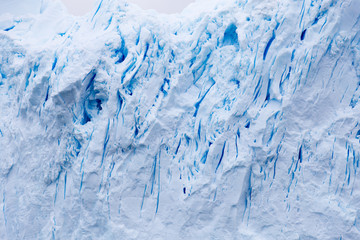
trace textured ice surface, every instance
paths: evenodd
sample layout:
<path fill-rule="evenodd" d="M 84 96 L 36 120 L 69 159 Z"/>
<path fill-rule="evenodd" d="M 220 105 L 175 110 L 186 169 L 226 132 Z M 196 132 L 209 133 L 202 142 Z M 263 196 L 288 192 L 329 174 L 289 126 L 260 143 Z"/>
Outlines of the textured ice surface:
<path fill-rule="evenodd" d="M 36 11 L 20 16 L 11 12 L 0 16 L 0 239 L 306 239 L 360 239 L 360 180 L 358 176 L 360 156 L 360 0 L 354 0 L 255 0 L 203 1 L 191 5 L 180 15 L 159 15 L 152 11 L 144 11 L 133 5 L 114 0 L 102 0 L 93 12 L 81 18 L 68 16 L 61 3 L 42 1 Z M 40 2 L 33 0 L 33 8 Z"/>

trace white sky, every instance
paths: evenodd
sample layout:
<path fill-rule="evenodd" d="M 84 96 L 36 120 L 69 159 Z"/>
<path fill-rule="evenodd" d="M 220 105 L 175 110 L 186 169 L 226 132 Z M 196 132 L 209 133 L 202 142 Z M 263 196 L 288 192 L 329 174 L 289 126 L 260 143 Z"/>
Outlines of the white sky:
<path fill-rule="evenodd" d="M 127 1 L 132 2 L 144 9 L 154 9 L 162 13 L 175 13 L 180 12 L 188 5 L 196 0 L 129 0 Z M 95 0 L 62 0 L 68 9 L 69 12 L 75 15 L 82 15 L 92 10 L 94 6 Z"/>

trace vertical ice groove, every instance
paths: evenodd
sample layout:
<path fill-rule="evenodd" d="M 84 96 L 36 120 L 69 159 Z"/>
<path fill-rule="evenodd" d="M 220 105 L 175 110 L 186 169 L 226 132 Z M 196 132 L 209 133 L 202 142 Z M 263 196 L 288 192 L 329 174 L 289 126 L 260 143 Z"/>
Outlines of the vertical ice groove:
<path fill-rule="evenodd" d="M 170 91 L 170 80 L 166 78 L 164 78 L 164 81 L 160 88 L 160 91 L 165 95 L 163 96 L 167 96 L 168 94 L 169 89 Z"/>
<path fill-rule="evenodd" d="M 110 119 L 108 119 L 108 121 L 105 134 L 103 145 L 103 148 L 101 160 L 100 168 L 103 166 L 104 158 L 105 160 L 107 147 L 109 141 L 110 135 L 109 131 L 110 125 Z"/>
<path fill-rule="evenodd" d="M 45 104 L 47 101 L 49 97 L 50 89 L 50 85 L 48 85 L 46 92 L 46 94 L 43 106 L 45 106 Z"/>
<path fill-rule="evenodd" d="M 84 172 L 82 172 L 81 175 L 80 185 L 79 190 L 79 195 L 81 192 L 83 184 Z"/>
<path fill-rule="evenodd" d="M 248 214 L 247 221 L 248 222 L 249 222 L 250 216 L 251 201 L 252 195 L 252 167 L 250 167 L 246 175 L 245 176 L 245 182 L 243 187 L 243 191 L 244 209 L 242 214 L 242 218 L 243 222 L 246 214 L 246 213 Z"/>
<path fill-rule="evenodd" d="M 64 199 L 66 199 L 66 191 L 67 177 L 67 171 L 65 171 L 64 180 Z"/>
<path fill-rule="evenodd" d="M 272 80 L 273 79 L 269 78 L 267 87 L 267 91 L 265 99 L 265 102 L 268 102 L 270 99 L 270 91 Z"/>
<path fill-rule="evenodd" d="M 160 156 L 161 152 L 160 150 L 159 154 L 158 165 L 158 189 L 157 198 L 156 209 L 155 213 L 157 213 L 159 208 L 160 196 L 160 179 L 161 181 L 160 174 L 161 171 L 160 170 L 161 165 L 160 167 L 161 154 Z"/>
<path fill-rule="evenodd" d="M 197 136 L 200 141 L 201 139 L 201 121 L 200 119 L 198 126 Z"/>
<path fill-rule="evenodd" d="M 275 36 L 275 31 L 274 29 L 271 37 L 267 43 L 265 48 L 264 51 L 263 56 L 263 60 L 265 60 L 269 49 L 272 43 L 275 39 L 276 35 Z"/>
<path fill-rule="evenodd" d="M 200 98 L 195 104 L 195 111 L 193 116 L 196 117 L 199 109 L 200 105 L 208 93 L 215 84 L 216 82 L 215 83 L 214 79 L 210 78 L 206 83 L 204 92 L 200 97 Z"/>
<path fill-rule="evenodd" d="M 302 42 L 304 40 L 307 29 L 304 29 L 301 34 L 300 39 Z"/>
<path fill-rule="evenodd" d="M 207 163 L 206 162 L 209 151 L 210 150 L 206 150 L 203 154 L 200 162 L 203 164 Z"/>
<path fill-rule="evenodd" d="M 96 16 L 100 9 L 102 5 L 103 1 L 104 0 L 101 0 L 95 12 L 92 17 L 91 21 L 93 21 L 94 17 Z"/>
<path fill-rule="evenodd" d="M 143 208 L 145 197 L 146 192 L 147 188 L 147 184 L 145 184 L 144 190 L 142 198 L 140 210 L 144 209 Z"/>
<path fill-rule="evenodd" d="M 206 65 L 208 61 L 209 60 L 211 55 L 211 51 L 210 49 L 202 50 L 203 51 L 209 51 L 208 55 L 207 53 L 205 59 L 200 59 L 200 63 L 194 66 L 192 72 L 194 80 L 194 84 L 199 80 L 204 73 L 206 69 Z M 204 54 L 203 52 L 202 54 Z"/>
<path fill-rule="evenodd" d="M 253 102 L 254 101 L 255 103 L 258 98 L 262 88 L 262 84 L 263 80 L 262 82 L 262 77 L 260 77 L 254 90 L 253 96 L 254 96 Z"/>
<path fill-rule="evenodd" d="M 156 176 L 157 160 L 157 156 L 155 156 L 154 159 L 153 163 L 151 176 L 150 179 L 151 183 L 151 187 L 150 194 L 153 194 L 154 184 L 156 180 Z"/>
<path fill-rule="evenodd" d="M 52 65 L 52 72 L 54 70 L 57 64 L 58 59 L 56 55 L 55 56 L 54 61 Z"/>
<path fill-rule="evenodd" d="M 219 160 L 219 161 L 216 167 L 215 171 L 216 173 L 222 161 L 224 155 L 226 143 L 226 140 L 223 145 L 223 146 Z"/>
<path fill-rule="evenodd" d="M 24 91 L 26 91 L 29 84 L 30 79 L 32 75 L 32 71 L 34 71 L 30 68 L 29 72 L 28 73 L 25 78 L 25 84 Z"/>
<path fill-rule="evenodd" d="M 177 155 L 180 147 L 181 145 L 181 139 L 180 137 L 179 142 L 175 151 L 175 155 Z"/>

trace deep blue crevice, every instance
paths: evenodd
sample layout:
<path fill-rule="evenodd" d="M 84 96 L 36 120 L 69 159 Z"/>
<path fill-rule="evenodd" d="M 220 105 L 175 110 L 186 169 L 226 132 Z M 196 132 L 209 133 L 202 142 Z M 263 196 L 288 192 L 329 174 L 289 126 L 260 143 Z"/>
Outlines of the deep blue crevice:
<path fill-rule="evenodd" d="M 275 39 L 276 35 L 275 36 L 275 31 L 273 31 L 273 35 L 272 36 L 268 42 L 265 48 L 263 56 L 263 60 L 265 60 L 269 49 L 272 43 Z"/>
<path fill-rule="evenodd" d="M 41 63 L 35 63 L 33 69 L 34 76 L 35 78 L 36 74 L 38 71 L 40 64 Z"/>
<path fill-rule="evenodd" d="M 45 106 L 45 101 L 46 103 L 49 98 L 50 86 L 49 84 L 48 87 L 46 91 L 45 99 L 44 104 Z"/>
<path fill-rule="evenodd" d="M 145 184 L 143 195 L 140 209 L 142 210 L 144 204 L 145 196 L 147 188 L 147 184 Z"/>
<path fill-rule="evenodd" d="M 207 55 L 206 57 L 196 69 L 194 68 L 192 71 L 194 79 L 194 83 L 196 83 L 198 81 L 205 71 L 205 68 L 206 70 L 208 60 L 209 60 L 212 53 L 211 50 Z"/>
<path fill-rule="evenodd" d="M 302 147 L 301 145 L 299 151 L 298 155 L 298 159 L 300 162 L 301 164 L 302 162 Z"/>
<path fill-rule="evenodd" d="M 84 81 L 87 82 L 88 82 L 87 85 L 86 90 L 93 90 L 94 86 L 94 82 L 96 75 L 97 75 L 96 70 L 92 70 L 86 77 Z"/>
<path fill-rule="evenodd" d="M 301 39 L 302 42 L 304 40 L 307 29 L 306 29 L 302 31 L 300 39 Z"/>
<path fill-rule="evenodd" d="M 136 138 L 139 132 L 139 127 L 138 129 L 137 124 L 135 124 L 135 128 L 134 135 Z"/>
<path fill-rule="evenodd" d="M 125 46 L 125 42 L 123 38 L 122 39 L 120 48 L 118 48 L 114 50 L 114 54 L 110 57 L 116 57 L 117 59 L 115 63 L 116 64 L 122 63 L 126 58 L 128 54 L 128 51 L 126 47 Z"/>
<path fill-rule="evenodd" d="M 175 154 L 176 156 L 181 145 L 181 137 L 178 144 L 178 145 L 175 152 Z"/>
<path fill-rule="evenodd" d="M 109 118 L 107 126 L 104 140 L 103 149 L 102 157 L 100 167 L 102 167 L 106 154 L 106 151 L 110 136 L 109 130 L 110 126 L 110 120 Z"/>
<path fill-rule="evenodd" d="M 64 199 L 66 199 L 66 191 L 67 177 L 67 171 L 65 171 L 64 182 Z"/>
<path fill-rule="evenodd" d="M 236 159 L 238 156 L 238 142 L 237 144 L 238 140 L 238 135 L 236 135 L 235 137 L 235 141 L 236 155 Z"/>
<path fill-rule="evenodd" d="M 0 74 L 2 79 L 6 79 L 7 77 L 1 70 L 0 68 Z"/>
<path fill-rule="evenodd" d="M 156 205 L 156 209 L 155 213 L 157 213 L 159 208 L 160 196 L 160 181 L 161 183 L 160 179 L 161 181 L 160 176 L 160 155 L 159 153 L 158 168 L 158 184 L 157 182 L 158 188 L 157 201 Z"/>
<path fill-rule="evenodd" d="M 296 50 L 294 49 L 292 52 L 291 59 L 291 63 L 294 59 Z"/>
<path fill-rule="evenodd" d="M 269 79 L 268 83 L 266 96 L 265 101 L 266 102 L 268 102 L 270 99 L 270 89 L 272 81 L 272 79 Z"/>
<path fill-rule="evenodd" d="M 87 113 L 85 105 L 85 102 L 83 108 L 84 109 L 83 113 L 83 117 L 81 123 L 83 125 L 84 125 L 88 122 L 91 121 L 91 116 Z"/>
<path fill-rule="evenodd" d="M 143 61 L 147 56 L 147 54 L 150 46 L 149 43 L 146 42 L 145 46 L 145 50 L 143 58 Z"/>
<path fill-rule="evenodd" d="M 83 184 L 83 182 L 84 172 L 82 172 L 80 184 L 79 191 L 80 194 Z"/>
<path fill-rule="evenodd" d="M 74 149 L 76 157 L 78 156 L 81 150 L 82 145 L 81 145 L 80 141 L 76 138 L 75 137 L 73 138 L 74 142 L 74 146 L 75 144 Z"/>
<path fill-rule="evenodd" d="M 195 62 L 196 61 L 196 57 L 192 57 L 194 58 L 190 59 L 190 63 L 189 68 L 191 68 Z"/>
<path fill-rule="evenodd" d="M 184 136 L 186 141 L 186 143 L 188 146 L 191 140 L 191 138 L 185 134 Z"/>
<path fill-rule="evenodd" d="M 155 176 L 156 177 L 157 159 L 157 156 L 155 156 L 153 163 L 152 169 L 151 180 L 151 187 L 150 194 L 153 194 L 155 181 L 156 180 Z"/>
<path fill-rule="evenodd" d="M 229 45 L 237 45 L 239 44 L 238 39 L 238 35 L 236 31 L 237 29 L 236 25 L 233 23 L 229 25 L 225 31 L 223 39 L 223 44 L 224 46 Z"/>
<path fill-rule="evenodd" d="M 87 86 L 83 90 L 81 94 L 82 107 L 81 110 L 83 113 L 81 124 L 83 125 L 90 121 L 94 116 L 98 115 L 103 108 L 102 105 L 105 100 L 106 102 L 106 97 L 102 95 L 99 96 L 100 90 L 95 89 L 95 79 L 97 75 L 97 73 L 95 69 L 93 69 L 93 70 L 89 72 L 82 82 L 83 82 L 83 86 Z"/>
<path fill-rule="evenodd" d="M 224 154 L 226 143 L 226 142 L 225 140 L 222 150 L 221 155 L 219 161 L 215 170 L 216 173 L 222 161 Z"/>
<path fill-rule="evenodd" d="M 15 24 L 14 26 L 12 26 L 8 28 L 4 29 L 4 31 L 9 31 L 15 28 Z"/>
<path fill-rule="evenodd" d="M 58 60 L 56 56 L 52 65 L 52 70 L 54 70 L 56 66 Z"/>
<path fill-rule="evenodd" d="M 319 20 L 319 16 L 320 15 L 316 16 L 312 24 L 313 25 L 317 24 Z"/>
<path fill-rule="evenodd" d="M 355 137 L 356 139 L 360 139 L 360 130 L 358 130 Z"/>
<path fill-rule="evenodd" d="M 27 88 L 28 87 L 30 78 L 32 74 L 32 69 L 30 69 L 29 74 L 28 72 L 25 78 L 25 90 L 24 88 L 25 92 Z"/>
<path fill-rule="evenodd" d="M 107 30 L 111 24 L 113 19 L 113 17 L 112 15 L 108 21 L 107 25 L 104 30 Z"/>
<path fill-rule="evenodd" d="M 198 139 L 201 139 L 201 120 L 199 121 L 198 132 Z"/>
<path fill-rule="evenodd" d="M 203 164 L 207 163 L 206 162 L 209 150 L 206 150 L 203 155 L 200 162 Z"/>
<path fill-rule="evenodd" d="M 292 69 L 290 66 L 287 74 L 284 78 L 284 75 L 286 71 L 286 68 L 284 71 L 281 77 L 279 84 L 280 93 L 283 95 L 284 93 L 284 83 L 289 79 L 291 74 L 291 69 Z"/>
<path fill-rule="evenodd" d="M 206 90 L 202 97 L 195 103 L 195 111 L 193 116 L 196 117 L 199 109 L 200 105 L 210 90 L 215 84 L 215 82 L 211 77 L 210 79 L 207 83 L 211 84 L 210 85 Z"/>
<path fill-rule="evenodd" d="M 254 95 L 253 93 L 254 97 L 254 101 L 256 101 L 259 96 L 262 85 L 262 78 L 260 77 L 256 86 L 254 90 Z"/>
<path fill-rule="evenodd" d="M 160 91 L 165 95 L 163 96 L 167 96 L 168 92 L 170 88 L 170 80 L 166 78 L 164 78 L 164 81 L 160 88 Z"/>
<path fill-rule="evenodd" d="M 317 24 L 319 20 L 325 16 L 325 13 L 326 15 L 328 11 L 329 10 L 325 9 L 321 11 L 320 11 L 315 18 L 312 24 L 313 25 Z"/>
<path fill-rule="evenodd" d="M 240 81 L 237 79 L 231 79 L 230 82 L 234 83 L 237 87 L 238 88 L 240 88 Z"/>
<path fill-rule="evenodd" d="M 95 17 L 101 7 L 103 0 L 101 0 L 101 1 L 98 7 L 93 16 L 91 21 L 93 21 L 94 17 Z"/>

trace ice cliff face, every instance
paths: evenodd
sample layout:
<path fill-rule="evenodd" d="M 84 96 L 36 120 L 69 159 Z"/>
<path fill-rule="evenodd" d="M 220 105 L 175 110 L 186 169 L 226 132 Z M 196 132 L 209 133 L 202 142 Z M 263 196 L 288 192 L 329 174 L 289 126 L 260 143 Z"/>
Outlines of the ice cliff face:
<path fill-rule="evenodd" d="M 205 1 L 191 5 L 180 15 L 159 15 L 116 0 L 102 0 L 92 13 L 82 18 L 68 16 L 60 3 L 43 1 L 37 13 L 20 17 L 7 14 L 0 15 L 0 239 L 360 239 L 360 181 L 358 176 L 360 157 L 360 0 Z"/>

